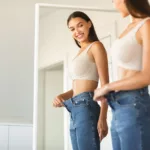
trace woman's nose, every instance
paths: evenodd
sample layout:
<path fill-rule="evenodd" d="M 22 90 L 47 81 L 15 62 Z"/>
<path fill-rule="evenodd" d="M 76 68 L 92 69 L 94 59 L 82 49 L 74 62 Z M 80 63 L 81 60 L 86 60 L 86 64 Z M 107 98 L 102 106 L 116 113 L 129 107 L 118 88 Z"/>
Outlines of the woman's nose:
<path fill-rule="evenodd" d="M 79 33 L 79 31 L 77 27 L 75 30 L 75 34 L 78 35 Z"/>

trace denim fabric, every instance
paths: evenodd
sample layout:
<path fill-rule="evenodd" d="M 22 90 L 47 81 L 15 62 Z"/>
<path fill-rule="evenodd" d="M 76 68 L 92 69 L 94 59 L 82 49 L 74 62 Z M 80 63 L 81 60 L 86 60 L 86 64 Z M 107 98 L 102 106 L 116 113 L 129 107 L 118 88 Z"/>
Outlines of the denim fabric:
<path fill-rule="evenodd" d="M 85 92 L 65 101 L 64 104 L 66 108 L 70 114 L 70 133 L 72 145 L 73 150 L 100 150 L 100 143 L 97 129 L 97 125 L 100 112 L 100 107 L 97 102 L 94 102 L 93 99 L 93 92 Z"/>
<path fill-rule="evenodd" d="M 115 92 L 111 92 L 105 97 L 108 99 L 108 103 L 112 110 L 112 114 L 111 131 L 112 140 L 113 150 L 150 150 L 150 97 L 148 93 L 148 88 L 146 87 L 144 88 L 135 90 L 125 91 Z"/>

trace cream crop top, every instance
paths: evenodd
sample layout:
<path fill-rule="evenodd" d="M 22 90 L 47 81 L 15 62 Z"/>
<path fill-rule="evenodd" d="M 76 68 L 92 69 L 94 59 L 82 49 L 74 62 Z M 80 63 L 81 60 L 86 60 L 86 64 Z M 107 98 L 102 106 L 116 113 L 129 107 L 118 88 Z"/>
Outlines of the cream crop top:
<path fill-rule="evenodd" d="M 116 40 L 110 50 L 111 51 L 112 61 L 115 65 L 115 66 L 119 66 L 126 69 L 136 70 L 138 71 L 142 69 L 142 46 L 137 42 L 136 37 L 136 33 L 145 22 L 150 18 L 146 18 L 139 22 L 131 31 L 121 38 Z"/>
<path fill-rule="evenodd" d="M 80 56 L 76 56 L 72 61 L 72 64 L 70 66 L 70 72 L 72 80 L 78 79 L 85 80 L 93 80 L 98 82 L 99 78 L 97 68 L 95 63 L 90 60 L 88 54 L 88 50 L 90 49 L 94 42 L 92 43 L 84 50 L 78 55 Z"/>

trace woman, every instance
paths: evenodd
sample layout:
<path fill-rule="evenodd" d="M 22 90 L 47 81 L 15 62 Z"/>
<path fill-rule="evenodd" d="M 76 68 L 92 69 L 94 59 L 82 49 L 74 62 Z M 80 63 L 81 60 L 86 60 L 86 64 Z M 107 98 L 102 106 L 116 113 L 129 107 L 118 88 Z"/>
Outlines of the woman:
<path fill-rule="evenodd" d="M 116 81 L 110 83 L 103 86 L 102 88 L 95 90 L 94 97 L 95 100 L 99 100 L 100 97 L 105 95 L 107 98 L 109 106 L 112 108 L 112 113 L 113 115 L 111 129 L 112 140 L 113 150 L 150 150 L 150 97 L 148 93 L 148 86 L 150 83 L 150 17 L 150 8 L 148 0 L 114 0 L 114 4 L 117 9 L 122 15 L 124 17 L 131 15 L 132 21 L 125 30 L 120 36 L 114 43 L 111 49 L 112 58 L 115 66 L 118 71 L 118 77 Z"/>
<path fill-rule="evenodd" d="M 106 52 L 102 44 L 98 39 L 93 25 L 91 20 L 85 13 L 77 11 L 71 14 L 68 19 L 67 24 L 77 45 L 80 49 L 76 57 L 72 60 L 71 65 L 70 71 L 72 76 L 72 89 L 65 93 L 58 95 L 54 100 L 53 105 L 56 107 L 60 107 L 64 105 L 70 113 L 71 122 L 70 123 L 70 132 L 73 150 L 100 150 L 100 142 L 107 134 L 108 130 L 106 119 L 107 115 L 107 102 L 105 101 L 101 103 L 101 114 L 100 111 L 100 107 L 97 102 L 93 101 L 94 90 L 97 89 L 99 77 L 102 86 L 109 82 L 108 76 L 107 57 Z M 100 136 L 100 140 L 99 139 Z"/>

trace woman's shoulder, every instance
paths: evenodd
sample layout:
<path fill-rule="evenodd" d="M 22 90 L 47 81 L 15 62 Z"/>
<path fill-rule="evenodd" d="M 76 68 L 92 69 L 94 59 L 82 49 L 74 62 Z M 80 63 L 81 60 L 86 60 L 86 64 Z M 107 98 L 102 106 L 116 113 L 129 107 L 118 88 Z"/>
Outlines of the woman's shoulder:
<path fill-rule="evenodd" d="M 141 23 L 141 31 L 147 30 L 150 29 L 150 17 L 147 18 L 142 20 L 144 21 Z"/>
<path fill-rule="evenodd" d="M 142 38 L 145 38 L 150 37 L 149 34 L 150 36 L 150 17 L 147 19 L 146 19 L 142 26 L 140 30 L 140 32 L 142 36 Z"/>
<path fill-rule="evenodd" d="M 91 47 L 91 49 L 96 50 L 97 48 L 97 50 L 101 49 L 105 49 L 104 48 L 103 42 L 102 44 L 100 41 L 97 41 L 93 42 L 93 43 Z"/>

